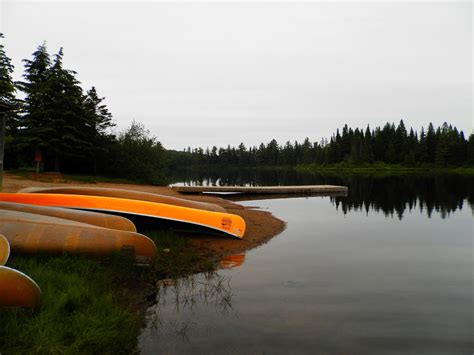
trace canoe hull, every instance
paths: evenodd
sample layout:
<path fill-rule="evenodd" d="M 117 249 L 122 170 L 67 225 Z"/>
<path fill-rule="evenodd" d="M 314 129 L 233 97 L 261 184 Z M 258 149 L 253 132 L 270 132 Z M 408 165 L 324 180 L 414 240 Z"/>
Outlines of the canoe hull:
<path fill-rule="evenodd" d="M 40 304 L 41 296 L 41 291 L 39 287 L 31 278 L 17 270 L 12 269 L 4 266 L 0 266 L 0 307 L 28 307 L 32 308 L 36 307 Z"/>
<path fill-rule="evenodd" d="M 116 253 L 126 254 L 134 257 L 139 264 L 149 264 L 156 258 L 156 247 L 153 241 L 144 235 L 132 232 L 114 230 L 80 224 L 68 223 L 64 224 L 28 219 L 16 219 L 0 218 L 0 231 L 7 239 L 10 244 L 11 250 L 15 252 L 28 254 L 43 253 L 61 254 L 65 253 L 98 256 L 104 256 Z"/>
<path fill-rule="evenodd" d="M 9 258 L 10 252 L 10 245 L 6 237 L 0 234 L 0 266 L 1 266 L 5 265 Z"/>
<path fill-rule="evenodd" d="M 194 201 L 165 195 L 131 190 L 95 187 L 75 186 L 67 186 L 63 187 L 32 187 L 19 190 L 18 193 L 44 193 L 61 194 L 82 195 L 120 198 L 145 201 L 173 205 L 183 207 L 198 209 L 214 212 L 227 212 L 224 208 L 218 205 L 210 203 Z"/>
<path fill-rule="evenodd" d="M 89 224 L 105 228 L 112 229 L 135 232 L 137 231 L 135 225 L 129 220 L 123 217 L 110 215 L 110 214 L 99 213 L 87 211 L 82 211 L 56 207 L 37 206 L 29 204 L 23 204 L 7 202 L 0 202 L 0 211 L 3 210 L 14 211 L 28 213 L 32 213 L 43 216 L 47 216 Z"/>
<path fill-rule="evenodd" d="M 137 215 L 195 225 L 235 237 L 240 238 L 244 236 L 246 224 L 244 220 L 239 216 L 227 213 L 212 212 L 203 210 L 195 209 L 172 205 L 156 203 L 145 201 L 134 200 L 96 196 L 72 195 L 50 194 L 8 193 L 0 193 L 0 201 L 39 205 L 44 206 L 51 206 L 72 208 L 115 213 L 126 215 Z"/>

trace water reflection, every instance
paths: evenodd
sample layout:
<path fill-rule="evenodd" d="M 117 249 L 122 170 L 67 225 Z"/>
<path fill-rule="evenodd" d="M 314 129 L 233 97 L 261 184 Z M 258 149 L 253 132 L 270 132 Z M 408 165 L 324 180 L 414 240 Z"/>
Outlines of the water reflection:
<path fill-rule="evenodd" d="M 350 188 L 349 196 L 345 198 L 336 197 L 331 199 L 337 208 L 341 208 L 344 213 L 353 210 L 377 211 L 381 211 L 387 216 L 396 216 L 401 220 L 406 211 L 410 212 L 415 209 L 425 212 L 430 217 L 435 210 L 444 218 L 454 212 L 463 208 L 463 204 L 468 203 L 474 210 L 474 180 L 468 177 L 450 176 L 418 177 L 406 176 L 404 177 L 390 177 L 374 179 L 366 178 L 355 178 L 348 181 Z"/>
<path fill-rule="evenodd" d="M 193 185 L 247 185 L 251 186 L 266 185 L 292 185 L 331 184 L 349 186 L 349 196 L 333 196 L 332 203 L 345 214 L 352 210 L 359 210 L 381 212 L 386 216 L 402 219 L 405 213 L 416 209 L 431 217 L 434 212 L 438 212 L 443 218 L 461 209 L 466 202 L 474 213 L 474 177 L 454 174 L 427 174 L 367 175 L 299 173 L 292 170 L 243 170 L 234 170 L 211 171 L 203 172 L 195 171 L 189 175 L 176 174 L 175 179 L 182 179 L 182 184 Z M 233 196 L 228 198 L 236 200 L 262 199 L 266 197 Z M 276 196 L 281 199 L 286 196 Z M 266 198 L 275 198 L 270 195 Z"/>
<path fill-rule="evenodd" d="M 182 280 L 164 280 L 158 286 L 157 303 L 149 309 L 147 325 L 140 337 L 140 350 L 146 354 L 158 353 L 229 354 L 253 353 L 284 354 L 470 354 L 473 348 L 472 281 L 472 234 L 473 178 L 454 176 L 409 176 L 366 178 L 352 176 L 315 178 L 303 184 L 326 183 L 349 185 L 349 197 L 275 199 L 244 203 L 266 209 L 287 222 L 287 229 L 267 244 L 243 254 L 226 257 L 221 264 L 224 268 L 217 273 L 196 275 Z"/>
<path fill-rule="evenodd" d="M 146 343 L 148 338 L 152 338 L 153 342 L 163 339 L 174 339 L 183 342 L 190 342 L 192 337 L 203 332 L 207 334 L 209 329 L 204 325 L 200 324 L 198 314 L 204 310 L 224 316 L 229 314 L 232 310 L 232 301 L 233 295 L 229 277 L 222 276 L 217 271 L 195 275 L 191 275 L 185 278 L 160 280 L 157 285 L 156 303 L 147 310 L 147 326 L 140 338 L 140 342 Z M 239 256 L 242 263 L 244 257 Z M 160 354 L 164 348 L 160 348 Z"/>
<path fill-rule="evenodd" d="M 239 267 L 244 263 L 245 259 L 245 253 L 242 253 L 234 255 L 229 255 L 222 258 L 219 263 L 219 266 L 224 269 L 238 268 Z"/>

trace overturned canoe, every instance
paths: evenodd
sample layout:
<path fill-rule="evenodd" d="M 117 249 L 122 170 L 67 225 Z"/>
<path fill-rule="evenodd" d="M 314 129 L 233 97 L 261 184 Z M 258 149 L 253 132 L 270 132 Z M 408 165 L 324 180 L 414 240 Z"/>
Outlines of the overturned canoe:
<path fill-rule="evenodd" d="M 215 204 L 202 202 L 192 201 L 180 198 L 165 195 L 131 190 L 96 187 L 67 186 L 65 187 L 32 187 L 19 190 L 18 193 L 41 193 L 64 194 L 81 195 L 98 196 L 120 198 L 138 200 L 159 203 L 204 210 L 215 212 L 227 212 L 224 208 Z"/>
<path fill-rule="evenodd" d="M 245 221 L 239 216 L 227 213 L 214 212 L 172 205 L 136 200 L 96 196 L 56 194 L 8 193 L 0 193 L 0 201 L 49 206 L 63 207 L 96 211 L 108 212 L 130 216 L 136 215 L 176 222 L 202 227 L 208 230 L 240 238 L 242 238 L 245 232 Z"/>
<path fill-rule="evenodd" d="M 40 304 L 41 296 L 41 291 L 39 287 L 31 278 L 19 271 L 4 266 L 0 266 L 0 307 L 35 307 Z"/>
<path fill-rule="evenodd" d="M 137 262 L 141 264 L 149 264 L 156 258 L 156 247 L 153 241 L 147 237 L 138 233 L 108 229 L 80 223 L 32 214 L 19 212 L 11 212 L 15 216 L 8 216 L 4 212 L 0 218 L 0 231 L 7 239 L 10 244 L 11 250 L 20 253 L 64 253 L 103 256 L 115 253 L 121 253 L 135 257 Z"/>
<path fill-rule="evenodd" d="M 53 207 L 37 206 L 29 204 L 22 204 L 7 202 L 0 202 L 0 217 L 2 210 L 16 211 L 18 212 L 33 213 L 39 215 L 59 218 L 93 225 L 105 228 L 135 232 L 137 231 L 135 225 L 129 220 L 124 217 L 101 213 L 86 211 L 75 210 L 57 207 Z"/>
<path fill-rule="evenodd" d="M 8 241 L 4 236 L 0 234 L 0 266 L 5 265 L 8 260 L 10 253 L 10 246 Z"/>

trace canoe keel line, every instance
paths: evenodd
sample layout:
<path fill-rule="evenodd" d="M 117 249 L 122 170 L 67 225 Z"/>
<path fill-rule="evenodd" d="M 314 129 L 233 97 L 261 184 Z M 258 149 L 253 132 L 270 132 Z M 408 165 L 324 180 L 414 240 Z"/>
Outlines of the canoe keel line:
<path fill-rule="evenodd" d="M 227 213 L 216 212 L 179 206 L 145 201 L 109 197 L 80 195 L 52 194 L 12 193 L 0 193 L 0 201 L 55 207 L 62 207 L 95 211 L 106 212 L 130 216 L 137 215 L 149 218 L 160 219 L 203 227 L 220 234 L 229 235 L 240 239 L 244 236 L 246 224 L 244 220 L 239 216 Z"/>

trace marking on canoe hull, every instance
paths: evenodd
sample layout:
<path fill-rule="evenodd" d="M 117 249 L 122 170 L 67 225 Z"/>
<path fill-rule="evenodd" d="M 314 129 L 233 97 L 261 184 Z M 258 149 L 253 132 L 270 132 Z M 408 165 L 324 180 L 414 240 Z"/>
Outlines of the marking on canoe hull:
<path fill-rule="evenodd" d="M 232 225 L 232 219 L 225 217 L 223 217 L 221 221 L 222 227 L 222 228 L 226 230 L 230 230 L 230 229 Z"/>

